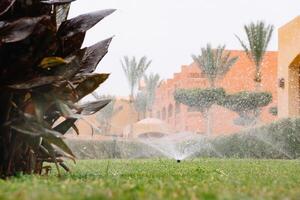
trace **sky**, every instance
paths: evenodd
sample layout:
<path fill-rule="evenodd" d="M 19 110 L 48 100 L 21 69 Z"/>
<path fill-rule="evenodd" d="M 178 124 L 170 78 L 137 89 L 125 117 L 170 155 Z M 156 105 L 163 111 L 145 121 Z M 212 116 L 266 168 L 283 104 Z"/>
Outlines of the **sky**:
<path fill-rule="evenodd" d="M 228 49 L 242 49 L 234 34 L 245 40 L 245 35 L 243 29 L 243 25 L 253 21 L 261 20 L 274 25 L 275 30 L 268 49 L 271 50 L 277 50 L 277 29 L 299 15 L 300 15 L 300 1 L 296 0 L 180 0 L 78 0 L 72 3 L 69 17 L 71 18 L 84 13 L 111 8 L 117 9 L 117 11 L 103 20 L 87 33 L 83 46 L 88 46 L 109 37 L 114 36 L 108 53 L 99 64 L 96 72 L 103 73 L 111 73 L 109 79 L 96 91 L 101 94 L 109 94 L 119 96 L 128 96 L 129 90 L 120 62 L 124 55 L 140 57 L 145 56 L 152 60 L 152 64 L 147 71 L 147 75 L 152 72 L 157 73 L 164 79 L 172 78 L 174 72 L 179 72 L 182 65 L 187 65 L 192 63 L 191 54 L 200 54 L 200 49 L 208 43 L 216 46 L 225 44 Z"/>

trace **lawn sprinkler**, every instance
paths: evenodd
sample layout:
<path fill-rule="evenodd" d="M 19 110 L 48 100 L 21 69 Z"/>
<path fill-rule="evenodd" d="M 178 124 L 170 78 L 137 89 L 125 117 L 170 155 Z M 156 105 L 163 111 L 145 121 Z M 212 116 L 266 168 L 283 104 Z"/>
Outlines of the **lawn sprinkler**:
<path fill-rule="evenodd" d="M 178 164 L 179 163 L 182 161 L 179 159 L 176 160 Z"/>

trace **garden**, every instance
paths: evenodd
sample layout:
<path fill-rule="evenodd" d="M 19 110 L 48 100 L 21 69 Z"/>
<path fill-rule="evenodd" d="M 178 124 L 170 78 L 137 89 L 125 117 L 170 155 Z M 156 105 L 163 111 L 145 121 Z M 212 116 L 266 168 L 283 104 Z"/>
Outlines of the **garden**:
<path fill-rule="evenodd" d="M 244 72 L 251 79 L 252 89 L 247 88 L 237 91 L 231 91 L 220 83 L 240 60 L 224 45 L 213 46 L 209 43 L 202 47 L 199 55 L 193 53 L 191 57 L 193 63 L 200 72 L 187 81 L 197 81 L 205 84 L 192 87 L 180 87 L 179 80 L 174 88 L 164 91 L 165 98 L 157 99 L 158 91 L 170 80 L 164 81 L 159 73 L 149 72 L 154 63 L 146 56 L 139 57 L 121 56 L 119 70 L 123 72 L 128 85 L 118 82 L 118 87 L 128 87 L 129 95 L 125 100 L 116 95 L 100 93 L 99 89 L 109 78 L 111 74 L 100 71 L 96 68 L 108 52 L 113 36 L 87 46 L 83 45 L 90 29 L 109 16 L 114 14 L 115 8 L 95 11 L 73 17 L 68 16 L 73 0 L 0 0 L 0 176 L 0 199 L 54 199 L 193 199 L 300 199 L 300 118 L 296 116 L 279 117 L 277 98 L 273 93 L 265 89 L 263 69 L 268 47 L 272 37 L 274 26 L 263 21 L 251 22 L 243 27 L 245 39 L 237 35 L 235 37 L 247 62 L 251 63 L 252 73 Z M 217 106 L 236 117 L 232 120 L 222 119 L 238 131 L 216 135 L 214 128 L 215 119 L 212 110 Z M 189 113 L 194 113 L 203 132 L 189 131 Z M 118 121 L 125 122 L 121 131 L 116 131 L 113 122 L 121 112 L 125 115 Z M 83 132 L 79 122 L 83 122 L 92 130 L 91 139 Z M 174 104 L 167 109 L 159 107 L 166 98 Z M 178 126 L 183 120 L 187 124 L 178 132 Z M 273 122 L 264 123 L 266 113 Z M 284 82 L 279 82 L 279 87 L 284 88 Z M 186 115 L 179 112 L 185 108 Z M 93 116 L 96 122 L 91 121 Z"/>

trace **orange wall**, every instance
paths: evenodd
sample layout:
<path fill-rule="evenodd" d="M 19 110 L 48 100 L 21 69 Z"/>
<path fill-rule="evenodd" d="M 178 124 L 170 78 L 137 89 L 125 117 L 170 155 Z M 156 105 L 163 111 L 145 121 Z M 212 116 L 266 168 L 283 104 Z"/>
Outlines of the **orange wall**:
<path fill-rule="evenodd" d="M 284 79 L 285 83 L 285 88 L 278 88 L 278 113 L 279 117 L 292 117 L 299 116 L 299 81 L 300 51 L 300 15 L 279 29 L 278 40 L 279 45 L 278 68 L 278 79 Z"/>
<path fill-rule="evenodd" d="M 153 115 L 162 119 L 162 111 L 165 107 L 167 116 L 164 120 L 172 126 L 177 131 L 187 131 L 204 132 L 204 120 L 199 112 L 187 112 L 187 106 L 180 105 L 180 112 L 175 114 L 175 102 L 173 96 L 174 91 L 178 88 L 204 88 L 208 86 L 206 79 L 202 77 L 199 69 L 195 63 L 187 66 L 186 65 L 182 66 L 180 73 L 175 73 L 172 79 L 167 80 L 157 89 L 155 102 L 153 110 Z M 228 93 L 232 93 L 246 90 L 249 91 L 254 91 L 255 85 L 253 80 L 255 68 L 243 51 L 236 51 L 235 50 L 231 51 L 231 56 L 238 56 L 239 58 L 237 62 L 226 75 L 223 79 L 217 82 L 217 87 L 223 87 Z M 263 123 L 269 123 L 277 118 L 268 113 L 269 107 L 277 105 L 277 52 L 267 52 L 262 67 L 262 91 L 268 91 L 272 93 L 273 97 L 273 102 L 262 111 L 261 119 Z M 237 114 L 219 106 L 215 106 L 212 108 L 213 122 L 213 131 L 215 135 L 226 134 L 240 130 L 242 127 L 233 124 L 233 120 L 238 116 Z M 168 107 L 171 105 L 172 111 L 172 116 L 168 117 Z"/>
<path fill-rule="evenodd" d="M 115 103 L 115 108 L 119 108 L 121 107 L 120 111 L 113 115 L 112 119 L 111 120 L 111 127 L 110 134 L 116 135 L 122 137 L 123 137 L 123 131 L 124 129 L 127 125 L 135 123 L 138 119 L 138 115 L 131 105 L 128 100 L 124 99 L 117 99 Z M 97 128 L 101 128 L 101 125 L 97 119 L 97 113 L 89 116 L 85 116 L 83 117 L 87 120 L 81 120 L 81 119 L 76 122 L 76 125 L 79 131 L 80 135 L 78 137 L 73 130 L 68 134 L 67 135 L 68 138 L 87 139 L 92 139 L 90 138 L 99 139 L 107 138 L 101 134 Z M 92 136 L 93 132 L 95 134 Z"/>

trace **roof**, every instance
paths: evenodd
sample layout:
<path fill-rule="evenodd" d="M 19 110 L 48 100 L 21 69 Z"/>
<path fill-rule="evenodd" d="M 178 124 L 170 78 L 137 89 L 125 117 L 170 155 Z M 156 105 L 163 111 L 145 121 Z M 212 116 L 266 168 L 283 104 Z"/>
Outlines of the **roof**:
<path fill-rule="evenodd" d="M 147 118 L 142 120 L 132 125 L 132 130 L 129 124 L 125 129 L 124 128 L 123 134 L 135 138 L 147 135 L 153 135 L 159 137 L 165 135 L 171 134 L 174 132 L 173 131 L 169 126 L 168 124 L 164 122 L 159 119 L 153 118 Z"/>

